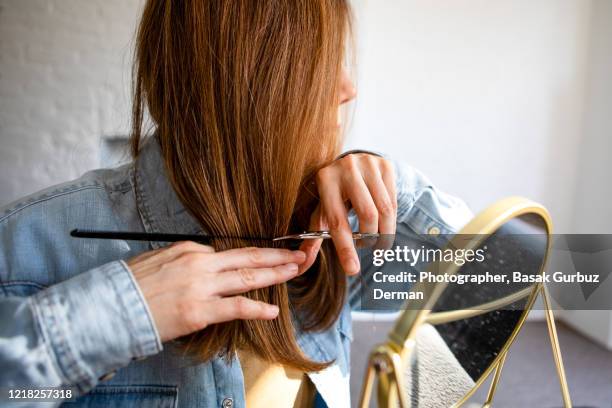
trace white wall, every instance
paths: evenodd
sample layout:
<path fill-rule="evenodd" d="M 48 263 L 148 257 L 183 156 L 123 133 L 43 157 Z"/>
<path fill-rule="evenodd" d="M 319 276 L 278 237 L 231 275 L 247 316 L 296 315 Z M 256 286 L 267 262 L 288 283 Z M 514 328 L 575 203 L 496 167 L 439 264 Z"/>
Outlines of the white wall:
<path fill-rule="evenodd" d="M 126 132 L 129 125 L 129 95 L 131 51 L 131 42 L 139 12 L 140 0 L 0 0 L 0 205 L 54 183 L 77 177 L 86 170 L 99 166 L 101 137 Z"/>
<path fill-rule="evenodd" d="M 586 78 L 586 61 L 589 45 L 590 2 L 583 0 L 435 0 L 357 0 L 356 4 L 358 33 L 358 95 L 351 145 L 386 151 L 398 159 L 408 161 L 429 175 L 435 183 L 446 190 L 463 197 L 476 212 L 496 200 L 509 195 L 522 195 L 545 204 L 552 213 L 557 232 L 570 230 L 576 178 L 577 150 L 581 138 Z"/>
<path fill-rule="evenodd" d="M 585 117 L 583 135 L 579 158 L 578 179 L 572 229 L 576 233 L 610 233 L 612 229 L 612 183 L 610 179 L 612 170 L 612 0 L 593 0 L 592 5 L 592 21 L 590 33 L 589 65 L 587 75 L 588 80 L 585 104 Z M 606 347 L 612 350 L 612 310 L 577 310 L 561 312 L 561 317 L 574 327 Z M 612 282 L 610 277 L 594 292 L 593 297 L 609 297 Z"/>
<path fill-rule="evenodd" d="M 583 137 L 580 150 L 580 164 L 578 168 L 578 181 L 576 191 L 576 203 L 573 220 L 573 233 L 612 233 L 612 183 L 610 179 L 612 171 L 612 0 L 592 0 L 592 21 L 590 35 L 589 64 L 587 74 L 587 89 L 585 103 L 585 117 L 583 129 Z"/>

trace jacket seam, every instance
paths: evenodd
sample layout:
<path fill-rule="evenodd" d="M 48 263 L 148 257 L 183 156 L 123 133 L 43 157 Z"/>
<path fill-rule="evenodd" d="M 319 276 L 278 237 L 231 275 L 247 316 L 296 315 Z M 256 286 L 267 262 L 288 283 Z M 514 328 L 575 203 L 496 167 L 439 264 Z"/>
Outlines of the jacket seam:
<path fill-rule="evenodd" d="M 178 385 L 150 384 L 118 384 L 108 385 L 100 384 L 87 393 L 89 394 L 102 395 L 111 395 L 123 393 L 128 394 L 144 394 L 153 393 L 161 395 L 170 395 L 175 396 L 178 392 Z"/>
<path fill-rule="evenodd" d="M 61 191 L 50 193 L 50 196 L 44 196 L 34 200 L 35 201 L 24 203 L 20 203 L 12 210 L 0 218 L 0 223 L 17 214 L 25 209 L 37 204 L 48 201 L 55 198 L 63 196 L 90 189 L 95 190 L 106 190 L 104 187 L 98 184 L 94 184 L 92 185 L 83 186 L 75 189 L 71 189 L 68 191 Z"/>
<path fill-rule="evenodd" d="M 38 289 L 42 290 L 47 288 L 49 286 L 41 284 L 34 281 L 22 280 L 10 280 L 8 281 L 0 282 L 0 287 L 5 288 L 7 288 L 13 286 L 18 286 L 27 285 L 36 287 Z"/>
<path fill-rule="evenodd" d="M 148 206 L 147 201 L 146 193 L 143 189 L 142 185 L 142 181 L 139 173 L 138 164 L 138 159 L 134 163 L 132 175 L 133 185 L 135 195 L 136 203 L 136 207 L 142 223 L 146 230 L 150 232 L 155 230 L 155 221 L 152 219 L 151 212 Z"/>

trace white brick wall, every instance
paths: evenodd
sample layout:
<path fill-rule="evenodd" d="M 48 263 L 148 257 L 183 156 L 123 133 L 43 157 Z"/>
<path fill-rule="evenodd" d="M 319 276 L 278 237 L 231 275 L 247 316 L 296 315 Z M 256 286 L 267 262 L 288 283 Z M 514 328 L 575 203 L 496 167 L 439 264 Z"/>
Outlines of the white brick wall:
<path fill-rule="evenodd" d="M 88 169 L 99 166 L 101 137 L 127 133 L 129 126 L 130 98 L 130 69 L 132 54 L 133 36 L 142 5 L 142 0 L 0 0 L 0 205 L 54 183 L 77 177 Z"/>

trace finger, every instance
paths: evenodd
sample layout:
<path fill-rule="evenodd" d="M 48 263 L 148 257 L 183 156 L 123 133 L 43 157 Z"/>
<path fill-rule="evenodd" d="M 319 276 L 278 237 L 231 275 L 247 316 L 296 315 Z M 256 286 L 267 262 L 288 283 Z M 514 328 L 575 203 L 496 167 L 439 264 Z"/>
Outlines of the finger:
<path fill-rule="evenodd" d="M 302 242 L 299 249 L 306 254 L 306 259 L 303 263 L 299 265 L 299 269 L 298 274 L 302 274 L 312 266 L 315 261 L 324 239 L 307 239 Z M 324 222 L 322 217 L 320 204 L 318 205 L 311 216 L 309 226 L 309 231 L 319 231 L 327 229 L 327 223 Z"/>
<path fill-rule="evenodd" d="M 397 187 L 395 174 L 395 170 L 392 163 L 386 159 L 381 162 L 380 168 L 382 180 L 386 187 L 394 213 L 394 217 L 393 234 L 395 234 L 397 226 L 398 198 L 397 200 Z M 391 248 L 395 239 L 395 235 L 384 235 L 377 243 L 377 247 L 386 249 Z"/>
<path fill-rule="evenodd" d="M 320 171 L 318 174 L 318 180 L 317 185 L 321 201 L 323 215 L 327 220 L 334 244 L 341 264 L 345 272 L 350 275 L 358 274 L 359 270 L 359 262 L 352 238 L 352 232 L 348 220 L 348 215 L 341 195 L 339 186 L 331 181 Z"/>
<path fill-rule="evenodd" d="M 306 255 L 301 250 L 293 251 L 285 249 L 273 248 L 264 248 L 250 247 L 248 248 L 242 248 L 232 249 L 216 253 L 211 259 L 207 260 L 213 267 L 216 271 L 233 270 L 243 268 L 257 268 L 272 267 L 292 263 L 300 264 L 305 261 Z"/>
<path fill-rule="evenodd" d="M 286 282 L 296 276 L 298 272 L 298 265 L 294 263 L 278 266 L 271 268 L 243 268 L 232 271 L 220 272 L 215 279 L 216 294 L 223 296 L 233 295 Z"/>
<path fill-rule="evenodd" d="M 263 302 L 257 301 L 240 296 L 221 298 L 210 302 L 212 307 L 206 310 L 211 315 L 208 319 L 209 324 L 225 322 L 238 319 L 249 320 L 253 320 L 257 319 L 264 320 L 270 320 L 277 317 L 279 311 L 278 306 L 268 304 Z"/>
<path fill-rule="evenodd" d="M 390 201 L 395 213 L 397 213 L 398 202 L 397 201 L 397 188 L 395 174 L 395 170 L 390 161 L 384 160 L 381 164 L 381 176 L 384 183 L 388 192 Z"/>
<path fill-rule="evenodd" d="M 373 167 L 364 174 L 364 180 L 378 212 L 378 232 L 381 234 L 394 234 L 396 227 L 396 217 L 395 210 L 390 197 L 387 187 L 384 182 L 380 171 L 377 167 Z"/>
<path fill-rule="evenodd" d="M 379 228 L 378 217 L 378 211 L 370 191 L 367 186 L 360 172 L 355 172 L 351 177 L 349 182 L 342 187 L 346 197 L 350 200 L 359 220 L 359 231 L 363 233 L 377 233 Z"/>

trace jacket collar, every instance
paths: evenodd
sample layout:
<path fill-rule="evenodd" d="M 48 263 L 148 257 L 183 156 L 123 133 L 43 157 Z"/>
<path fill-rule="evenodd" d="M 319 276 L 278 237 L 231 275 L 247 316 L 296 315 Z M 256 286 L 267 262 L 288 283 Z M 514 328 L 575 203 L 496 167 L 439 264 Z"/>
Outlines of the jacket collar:
<path fill-rule="evenodd" d="M 168 178 L 157 137 L 154 135 L 144 140 L 138 156 L 134 164 L 133 181 L 138 211 L 146 232 L 155 233 L 169 233 L 200 234 L 204 233 L 199 224 L 183 205 L 174 191 Z M 152 248 L 158 248 L 164 246 L 159 242 L 151 242 Z"/>

